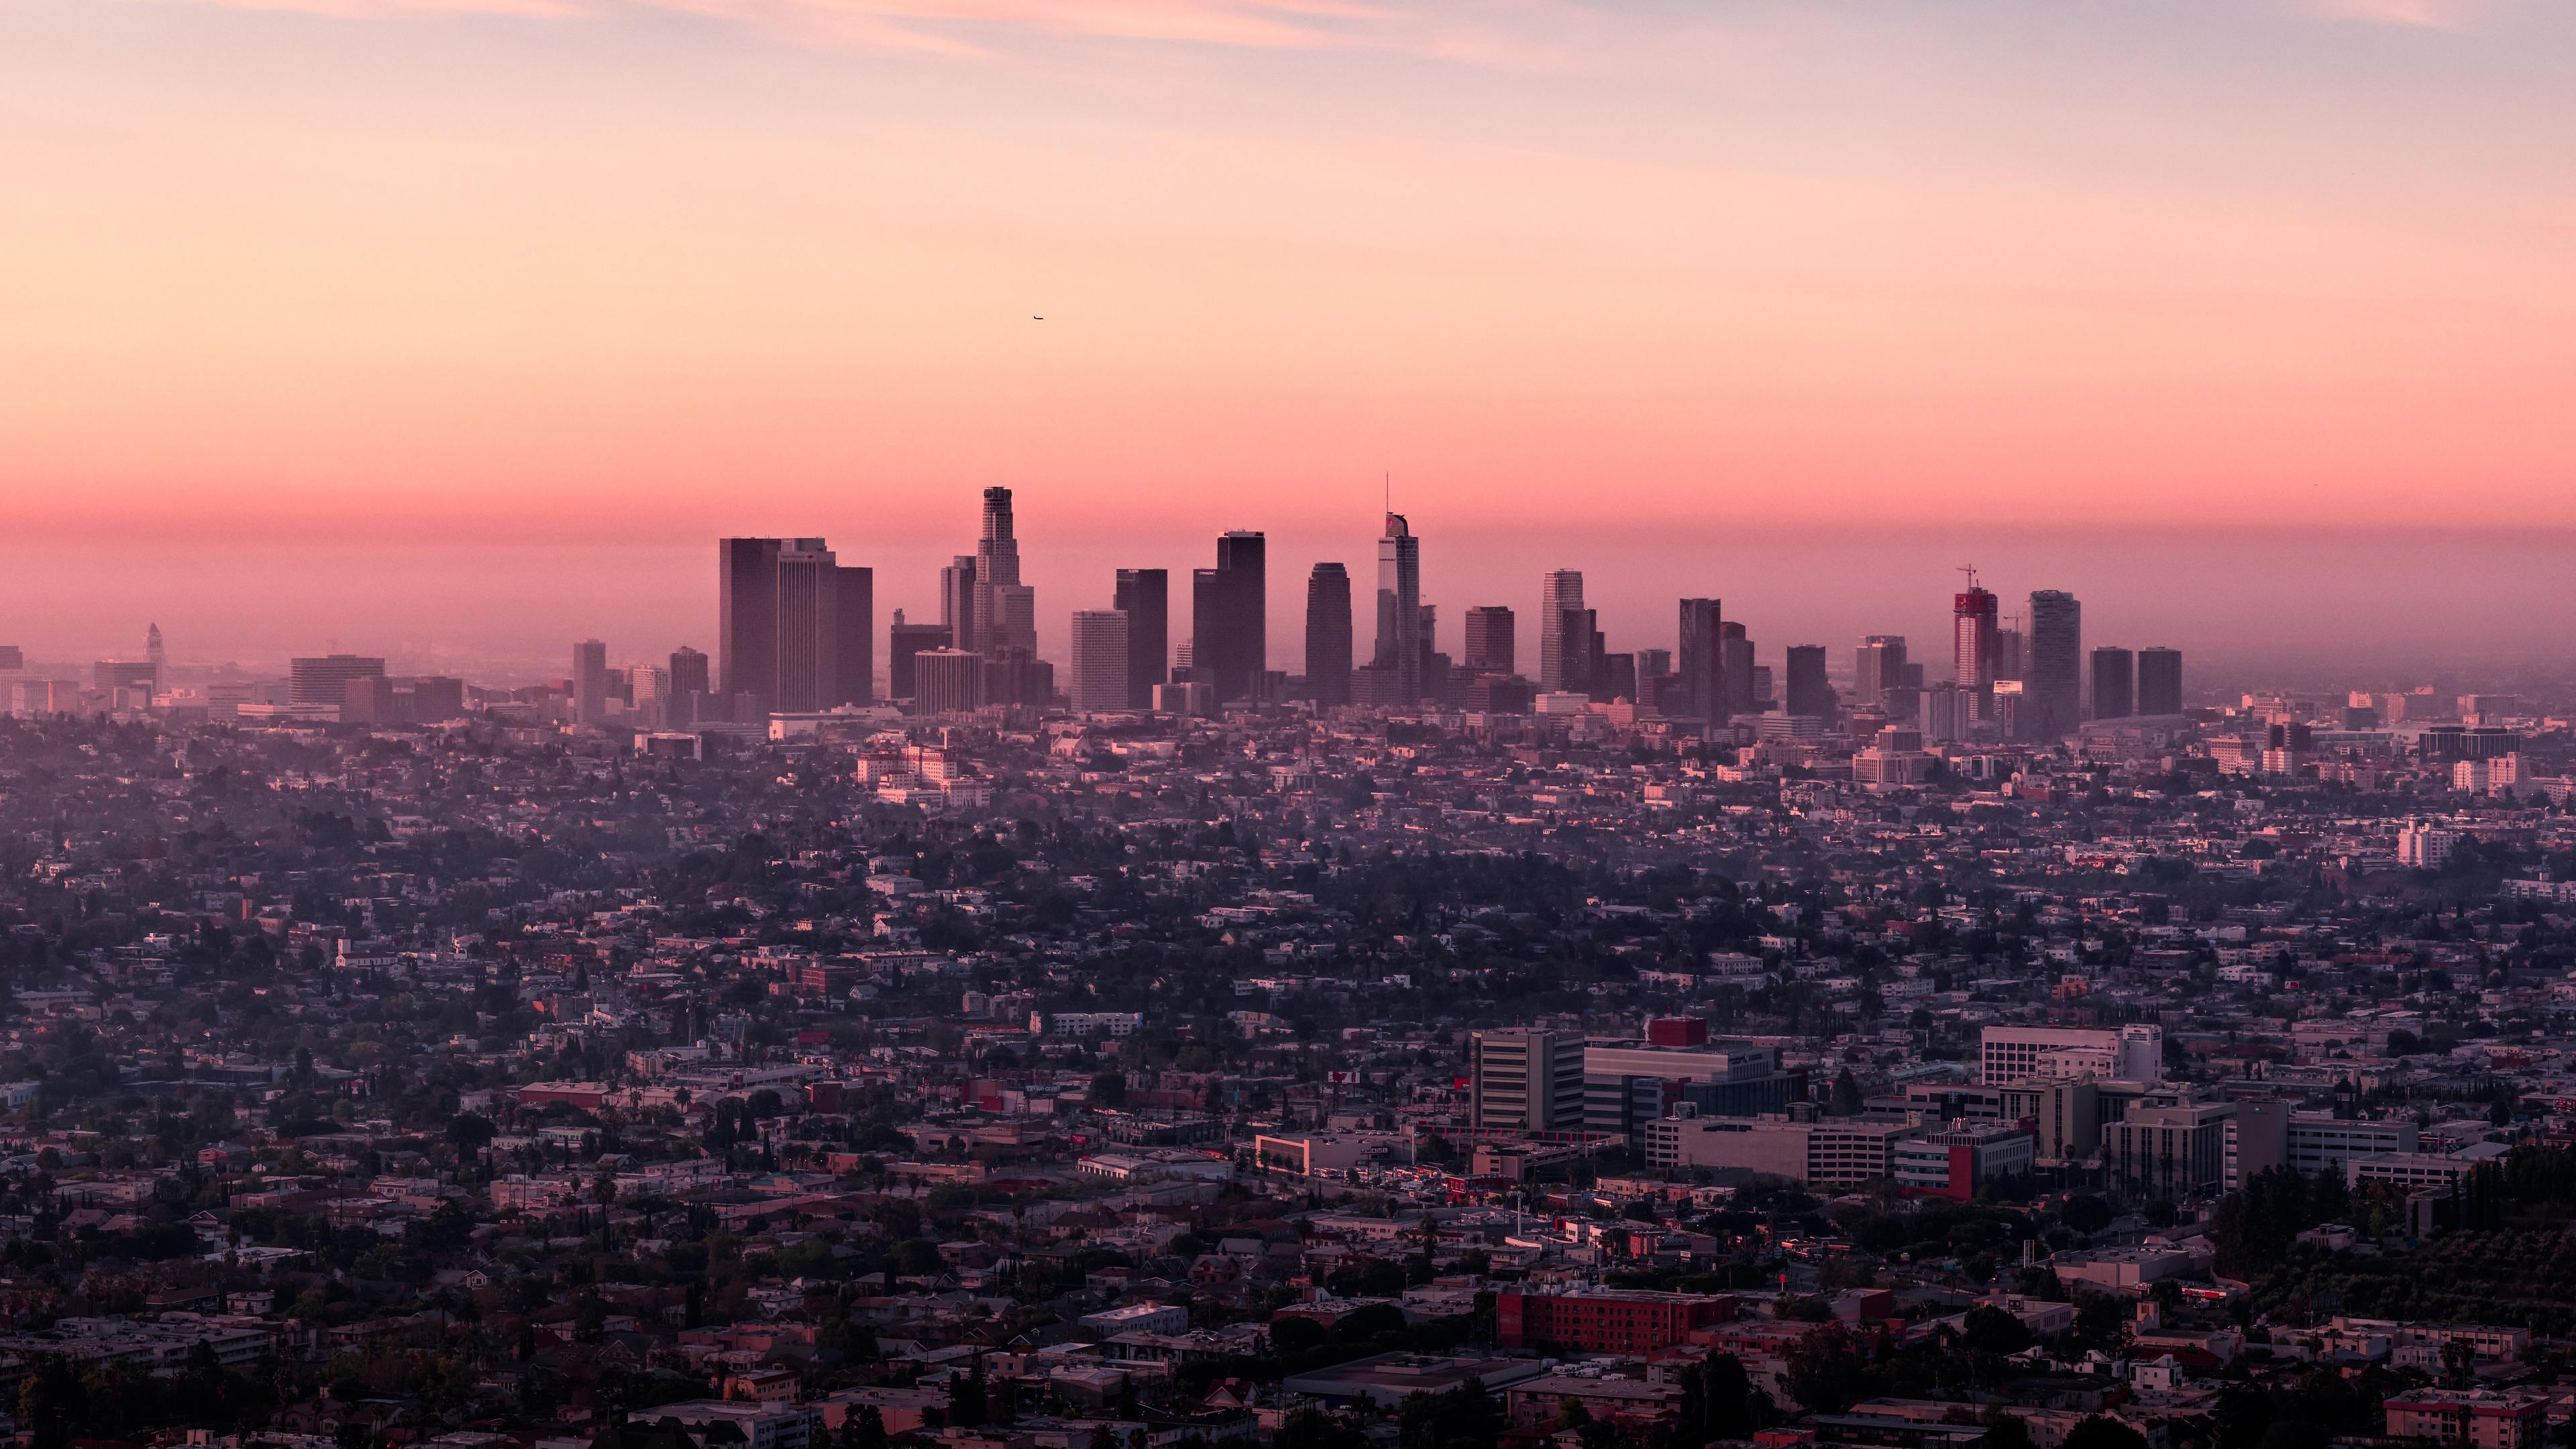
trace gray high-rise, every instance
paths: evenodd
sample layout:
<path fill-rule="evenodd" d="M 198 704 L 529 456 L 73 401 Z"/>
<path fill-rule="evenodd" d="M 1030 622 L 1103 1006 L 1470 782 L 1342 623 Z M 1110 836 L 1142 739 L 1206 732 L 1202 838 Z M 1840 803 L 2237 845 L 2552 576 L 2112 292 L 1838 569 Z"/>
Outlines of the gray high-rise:
<path fill-rule="evenodd" d="M 1087 713 L 1112 713 L 1131 708 L 1130 643 L 1133 617 L 1123 609 L 1075 611 L 1071 622 L 1073 661 L 1071 700 L 1074 710 Z"/>
<path fill-rule="evenodd" d="M 1872 635 L 1863 638 L 1855 652 L 1854 685 L 1854 703 L 1863 706 L 1884 706 L 1887 702 L 1887 690 L 1906 683 L 1906 641 L 1904 636 Z"/>
<path fill-rule="evenodd" d="M 1827 677 L 1826 648 L 1820 645 L 1797 645 L 1787 647 L 1785 658 L 1785 714 L 1831 720 L 1836 715 L 1836 699 Z"/>
<path fill-rule="evenodd" d="M 2019 733 L 2024 739 L 2043 743 L 2059 741 L 2074 733 L 2081 722 L 2082 684 L 2081 603 L 2069 592 L 2041 589 L 2030 594 Z"/>
<path fill-rule="evenodd" d="M 575 721 L 582 723 L 599 723 L 604 719 L 607 678 L 606 645 L 602 640 L 590 639 L 576 642 L 573 648 L 571 685 Z"/>
<path fill-rule="evenodd" d="M 1305 622 L 1305 666 L 1309 692 L 1318 708 L 1329 708 L 1350 703 L 1353 644 L 1353 626 L 1350 581 L 1345 566 L 1338 562 L 1320 562 L 1313 566 L 1308 583 Z"/>

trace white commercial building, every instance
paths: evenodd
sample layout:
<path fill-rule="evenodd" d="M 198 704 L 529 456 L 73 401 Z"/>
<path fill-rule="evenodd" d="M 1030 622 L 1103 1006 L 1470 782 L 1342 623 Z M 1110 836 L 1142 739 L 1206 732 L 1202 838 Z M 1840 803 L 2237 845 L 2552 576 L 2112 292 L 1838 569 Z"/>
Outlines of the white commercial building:
<path fill-rule="evenodd" d="M 2153 1082 L 2163 1080 L 2163 1033 L 2160 1024 L 2128 1024 L 2115 1029 L 1984 1026 L 1981 1039 L 1982 1082 L 1988 1086 L 2004 1085 L 2036 1077 L 2075 1078 L 2090 1075 L 2098 1079 Z"/>

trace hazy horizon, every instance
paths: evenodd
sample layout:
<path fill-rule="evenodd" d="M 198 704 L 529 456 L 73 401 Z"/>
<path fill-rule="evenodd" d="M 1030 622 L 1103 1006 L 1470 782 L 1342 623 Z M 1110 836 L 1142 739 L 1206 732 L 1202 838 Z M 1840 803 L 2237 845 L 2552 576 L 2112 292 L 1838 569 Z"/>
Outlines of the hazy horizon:
<path fill-rule="evenodd" d="M 1456 654 L 1466 607 L 1504 603 L 1518 614 L 1522 672 L 1535 673 L 1533 619 L 1541 572 L 1577 567 L 1613 651 L 1673 646 L 1677 597 L 1713 593 L 1751 632 L 1767 664 L 1791 643 L 1825 643 L 1838 673 L 1861 633 L 1904 633 L 1919 659 L 1948 660 L 1948 600 L 1969 563 L 2012 615 L 2032 589 L 2067 588 L 2084 603 L 2084 643 L 2184 649 L 2192 687 L 2383 688 L 2437 680 L 2500 687 L 2515 677 L 2564 678 L 2575 605 L 2558 571 L 2576 532 L 2347 532 L 2140 530 L 1749 530 L 1692 537 L 1453 531 L 1417 509 L 1426 602 L 1438 605 L 1439 646 Z M 147 624 L 162 626 L 174 665 L 283 670 L 288 657 L 337 649 L 386 656 L 396 670 L 463 672 L 485 682 L 516 683 L 562 675 L 573 639 L 604 638 L 612 664 L 657 662 L 682 643 L 715 652 L 714 538 L 575 541 L 282 539 L 268 546 L 144 536 L 113 545 L 59 539 L 25 551 L 0 586 L 0 644 L 18 643 L 33 665 L 139 655 Z M 1044 488 L 1021 488 L 1016 501 L 1025 578 L 1038 590 L 1040 654 L 1063 663 L 1071 612 L 1108 606 L 1116 567 L 1165 567 L 1174 573 L 1172 641 L 1188 638 L 1188 570 L 1212 563 L 1214 532 L 1263 522 L 1248 500 L 1196 535 L 1071 532 Z M 780 532 L 823 533 L 846 563 L 874 568 L 880 675 L 885 625 L 899 606 L 916 622 L 937 621 L 936 569 L 973 545 L 974 496 L 960 495 L 953 535 L 874 539 L 824 516 Z M 1341 531 L 1270 529 L 1269 664 L 1301 669 L 1305 576 L 1317 559 L 1341 560 L 1353 573 L 1359 650 L 1370 645 L 1374 537 L 1365 524 Z"/>
<path fill-rule="evenodd" d="M 1068 613 L 1107 604 L 1114 566 L 1198 567 L 1223 528 L 1272 534 L 1271 663 L 1296 668 L 1306 565 L 1340 558 L 1366 593 L 1383 478 L 1426 539 L 1423 583 L 1450 648 L 1469 604 L 1532 605 L 1544 569 L 1583 568 L 1614 648 L 1669 646 L 1676 595 L 1717 594 L 1764 650 L 1892 631 L 1935 643 L 1962 563 L 2011 602 L 2041 586 L 2082 595 L 2087 641 L 2181 646 L 2199 667 L 2379 676 L 2546 665 L 2568 652 L 2567 544 L 2576 533 L 2575 7 L 2546 0 L 2173 0 L 2169 3 L 1433 0 L 13 0 L 0 19 L 0 514 L 17 549 L 0 578 L 0 631 L 41 659 L 132 652 L 157 618 L 179 659 L 281 660 L 334 639 L 396 658 L 536 673 L 585 635 L 627 660 L 712 641 L 715 536 L 820 534 L 878 573 L 878 609 L 929 613 L 937 564 L 973 543 L 979 489 L 1015 487 L 1045 652 L 1061 660 Z"/>

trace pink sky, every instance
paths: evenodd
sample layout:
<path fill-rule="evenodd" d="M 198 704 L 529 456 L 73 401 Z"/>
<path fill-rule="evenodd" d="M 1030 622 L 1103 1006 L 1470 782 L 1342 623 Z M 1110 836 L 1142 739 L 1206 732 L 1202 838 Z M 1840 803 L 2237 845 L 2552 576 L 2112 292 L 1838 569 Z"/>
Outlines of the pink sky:
<path fill-rule="evenodd" d="M 1473 0 L 0 0 L 0 484 L 13 534 L 104 568 L 137 536 L 220 549 L 383 537 L 684 547 L 725 532 L 869 532 L 932 553 L 993 481 L 1042 495 L 1057 538 L 1116 539 L 1148 511 L 1170 531 L 1347 529 L 1362 560 L 1384 472 L 1426 531 L 1649 530 L 1664 545 L 1754 527 L 2576 528 L 2575 9 L 2556 0 Z"/>

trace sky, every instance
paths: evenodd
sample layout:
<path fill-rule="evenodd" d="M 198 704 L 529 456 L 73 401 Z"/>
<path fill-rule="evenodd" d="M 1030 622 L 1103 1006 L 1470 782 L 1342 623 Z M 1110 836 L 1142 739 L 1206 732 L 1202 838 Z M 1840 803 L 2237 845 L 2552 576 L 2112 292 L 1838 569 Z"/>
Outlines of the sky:
<path fill-rule="evenodd" d="M 0 517 L 20 562 L 0 570 L 0 638 L 49 659 L 122 651 L 150 613 L 182 657 L 272 659 L 322 645 L 538 661 L 589 634 L 638 659 L 712 633 L 714 536 L 822 533 L 919 616 L 941 557 L 971 545 L 979 489 L 1016 487 L 1048 652 L 1121 563 L 1189 568 L 1232 526 L 1273 532 L 1273 663 L 1296 664 L 1296 583 L 1315 557 L 1365 564 L 1386 489 L 1425 537 L 1426 589 L 1454 616 L 1470 603 L 1533 604 L 1544 567 L 1585 567 L 1619 647 L 1669 645 L 1676 594 L 1736 596 L 1767 639 L 1936 631 L 1957 565 L 1983 564 L 2000 592 L 2071 586 L 2121 639 L 2231 651 L 2429 649 L 2421 591 L 2467 590 L 2481 650 L 2565 651 L 2564 544 L 2576 540 L 2576 7 L 2556 0 L 0 0 Z"/>

